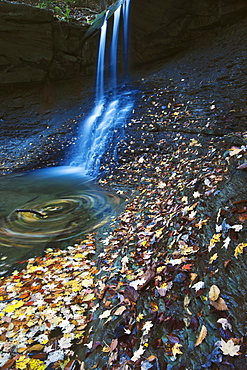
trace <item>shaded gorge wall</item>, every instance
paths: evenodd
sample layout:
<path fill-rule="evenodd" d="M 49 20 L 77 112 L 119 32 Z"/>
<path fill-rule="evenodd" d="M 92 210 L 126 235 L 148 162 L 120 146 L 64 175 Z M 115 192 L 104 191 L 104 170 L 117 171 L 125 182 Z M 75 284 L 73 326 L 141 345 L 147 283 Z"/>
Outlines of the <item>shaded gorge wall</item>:
<path fill-rule="evenodd" d="M 29 82 L 42 82 L 47 79 L 54 80 L 61 80 L 95 73 L 99 35 L 98 31 L 101 25 L 100 19 L 91 27 L 65 22 L 60 22 L 55 19 L 51 11 L 35 8 L 29 5 L 14 3 L 1 0 L 0 5 L 0 84 L 24 83 Z M 132 0 L 130 10 L 130 57 L 132 66 L 147 64 L 173 55 L 192 46 L 194 42 L 201 38 L 207 33 L 226 27 L 242 18 L 247 16 L 247 2 L 243 0 L 177 0 Z"/>

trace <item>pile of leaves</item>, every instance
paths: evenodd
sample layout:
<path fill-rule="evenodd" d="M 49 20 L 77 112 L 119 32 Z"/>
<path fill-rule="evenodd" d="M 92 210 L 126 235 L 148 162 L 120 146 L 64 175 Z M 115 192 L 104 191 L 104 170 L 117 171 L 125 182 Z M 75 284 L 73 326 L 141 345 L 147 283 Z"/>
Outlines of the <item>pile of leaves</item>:
<path fill-rule="evenodd" d="M 105 161 L 100 184 L 106 188 L 114 184 L 122 195 L 129 196 L 129 187 L 133 190 L 132 196 L 127 199 L 125 210 L 110 224 L 105 236 L 90 235 L 76 245 L 65 250 L 47 250 L 45 256 L 29 260 L 27 268 L 2 279 L 0 288 L 1 298 L 0 356 L 1 370 L 32 369 L 41 369 L 156 370 L 211 369 L 246 368 L 245 354 L 247 347 L 245 322 L 246 304 L 241 297 L 246 296 L 245 273 L 247 268 L 246 253 L 246 231 L 247 209 L 246 175 L 247 132 L 243 130 L 231 134 L 226 129 L 217 136 L 218 124 L 211 118 L 216 112 L 216 105 L 210 102 L 204 112 L 208 116 L 206 129 L 204 119 L 195 119 L 198 101 L 184 102 L 171 96 L 167 88 L 154 88 L 143 92 L 142 100 L 127 125 L 125 143 L 119 149 L 121 166 L 113 170 L 110 161 Z"/>

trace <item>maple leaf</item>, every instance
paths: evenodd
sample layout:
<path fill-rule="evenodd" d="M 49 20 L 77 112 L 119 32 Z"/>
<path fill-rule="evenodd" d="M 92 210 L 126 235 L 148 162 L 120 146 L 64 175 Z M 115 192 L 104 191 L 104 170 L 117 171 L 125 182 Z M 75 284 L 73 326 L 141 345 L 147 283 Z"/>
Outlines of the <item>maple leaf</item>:
<path fill-rule="evenodd" d="M 239 355 L 240 345 L 235 345 L 232 339 L 231 339 L 226 342 L 222 339 L 221 339 L 220 343 L 220 347 L 224 355 L 237 356 Z"/>

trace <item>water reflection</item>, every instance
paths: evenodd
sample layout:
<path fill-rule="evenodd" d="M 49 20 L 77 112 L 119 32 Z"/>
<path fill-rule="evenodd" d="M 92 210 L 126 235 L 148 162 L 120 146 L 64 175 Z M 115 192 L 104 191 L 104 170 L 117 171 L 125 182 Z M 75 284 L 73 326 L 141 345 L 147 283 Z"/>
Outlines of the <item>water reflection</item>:
<path fill-rule="evenodd" d="M 13 249 L 27 248 L 44 246 L 51 241 L 62 241 L 92 230 L 107 222 L 121 202 L 120 198 L 114 194 L 104 191 L 91 181 L 90 177 L 85 176 L 80 167 L 64 166 L 38 170 L 25 174 L 19 175 L 2 176 L 0 183 L 0 254 L 8 254 L 8 250 Z"/>

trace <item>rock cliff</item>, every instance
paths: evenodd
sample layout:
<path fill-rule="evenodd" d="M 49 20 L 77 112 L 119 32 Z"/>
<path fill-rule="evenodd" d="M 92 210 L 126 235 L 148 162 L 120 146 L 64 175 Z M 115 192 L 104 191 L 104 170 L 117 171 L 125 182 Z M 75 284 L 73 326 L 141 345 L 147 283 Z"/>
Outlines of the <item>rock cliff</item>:
<path fill-rule="evenodd" d="M 243 0 L 165 0 L 132 0 L 131 6 L 130 33 L 132 59 L 134 63 L 147 63 L 170 56 L 193 45 L 195 41 L 202 37 L 205 33 L 212 32 L 213 29 L 224 27 L 237 21 L 242 17 L 247 17 L 247 2 Z"/>
<path fill-rule="evenodd" d="M 74 77 L 78 74 L 87 74 L 94 71 L 97 55 L 98 34 L 93 33 L 94 37 L 85 40 L 84 36 L 88 30 L 88 26 L 81 25 L 65 22 L 58 22 L 51 11 L 35 8 L 29 5 L 4 1 L 0 1 L 0 48 L 1 52 L 0 59 L 0 84 L 35 82 L 41 82 L 47 79 L 52 80 L 60 80 Z M 196 41 L 208 33 L 236 22 L 239 18 L 247 16 L 247 2 L 242 0 L 178 0 L 132 0 L 130 18 L 130 53 L 132 65 L 145 64 L 168 57 L 188 48 Z"/>
<path fill-rule="evenodd" d="M 74 76 L 82 70 L 86 73 L 88 68 L 91 68 L 96 58 L 97 52 L 97 47 L 92 47 L 88 49 L 86 44 L 82 41 L 88 27 L 62 22 L 56 21 L 51 11 L 37 8 L 24 4 L 13 3 L 5 1 L 0 1 L 0 48 L 1 52 L 0 59 L 0 84 L 31 82 L 39 82 L 48 78 L 53 80 L 68 78 Z"/>

